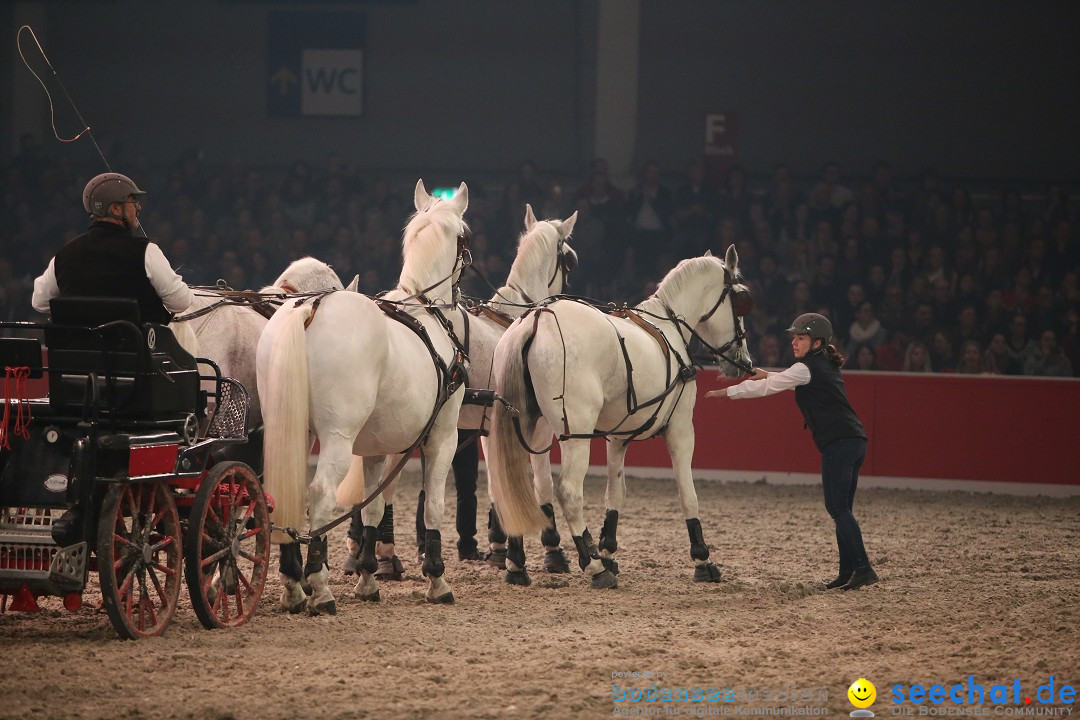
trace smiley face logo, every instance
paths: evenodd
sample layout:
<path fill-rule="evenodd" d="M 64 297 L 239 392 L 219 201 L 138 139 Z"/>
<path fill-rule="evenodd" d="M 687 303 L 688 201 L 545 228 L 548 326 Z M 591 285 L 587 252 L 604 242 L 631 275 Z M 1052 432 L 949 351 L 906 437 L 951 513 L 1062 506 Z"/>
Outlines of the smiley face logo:
<path fill-rule="evenodd" d="M 876 689 L 874 685 L 864 678 L 860 678 L 851 685 L 848 690 L 848 697 L 851 704 L 857 708 L 866 708 L 873 704 L 876 698 Z"/>

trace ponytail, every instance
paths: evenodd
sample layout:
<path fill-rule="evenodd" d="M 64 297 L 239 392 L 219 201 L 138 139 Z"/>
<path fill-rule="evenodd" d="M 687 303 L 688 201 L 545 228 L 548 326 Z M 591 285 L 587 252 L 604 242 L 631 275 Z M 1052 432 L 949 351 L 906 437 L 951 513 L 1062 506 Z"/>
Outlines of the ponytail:
<path fill-rule="evenodd" d="M 837 368 L 842 368 L 846 361 L 845 356 L 837 349 L 835 345 L 830 343 L 825 348 L 825 353 Z"/>

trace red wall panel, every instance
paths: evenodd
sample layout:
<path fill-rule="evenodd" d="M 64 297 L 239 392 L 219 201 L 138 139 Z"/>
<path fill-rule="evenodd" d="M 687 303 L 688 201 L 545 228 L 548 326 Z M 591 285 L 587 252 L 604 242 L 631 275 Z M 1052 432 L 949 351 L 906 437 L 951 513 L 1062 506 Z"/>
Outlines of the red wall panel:
<path fill-rule="evenodd" d="M 868 457 L 861 473 L 876 476 L 1067 484 L 1080 484 L 1080 380 L 888 373 L 844 373 L 850 401 L 866 427 L 869 438 Z M 694 469 L 820 473 L 820 458 L 790 391 L 762 399 L 736 400 L 704 399 L 705 392 L 731 383 L 711 372 L 699 373 L 699 397 L 694 416 L 697 436 Z M 627 455 L 627 466 L 662 467 L 671 465 L 662 439 L 634 443 Z M 593 443 L 591 464 L 601 465 L 607 462 L 602 440 Z"/>

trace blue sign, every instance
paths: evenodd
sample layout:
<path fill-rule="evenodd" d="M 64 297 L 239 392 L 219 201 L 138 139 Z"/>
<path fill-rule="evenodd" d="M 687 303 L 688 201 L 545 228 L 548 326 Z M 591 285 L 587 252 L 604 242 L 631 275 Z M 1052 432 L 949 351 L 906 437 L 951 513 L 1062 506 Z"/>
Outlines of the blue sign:
<path fill-rule="evenodd" d="M 269 17 L 266 74 L 267 114 L 271 117 L 330 116 L 359 116 L 363 114 L 363 70 L 366 27 L 366 16 L 359 13 L 337 12 L 272 12 Z"/>

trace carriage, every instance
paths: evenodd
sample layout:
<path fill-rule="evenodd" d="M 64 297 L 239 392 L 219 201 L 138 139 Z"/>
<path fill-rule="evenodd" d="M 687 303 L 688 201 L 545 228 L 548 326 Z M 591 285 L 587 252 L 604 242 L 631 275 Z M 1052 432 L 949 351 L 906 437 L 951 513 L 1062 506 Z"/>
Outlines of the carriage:
<path fill-rule="evenodd" d="M 247 441 L 247 392 L 241 383 L 222 376 L 216 363 L 187 354 L 166 326 L 141 323 L 135 300 L 106 298 L 55 298 L 51 304 L 52 323 L 0 323 L 8 337 L 0 338 L 0 365 L 6 370 L 3 418 L 0 428 L 0 610 L 38 610 L 37 597 L 60 596 L 67 610 L 78 610 L 95 571 L 104 607 L 119 636 L 130 639 L 162 634 L 173 618 L 185 577 L 193 608 L 202 625 L 210 629 L 243 624 L 254 614 L 267 579 L 270 547 L 270 508 L 256 473 L 244 463 L 228 459 L 230 449 Z M 35 399 L 32 388 L 43 385 L 47 374 L 48 397 Z M 48 352 L 43 363 L 42 339 Z"/>

